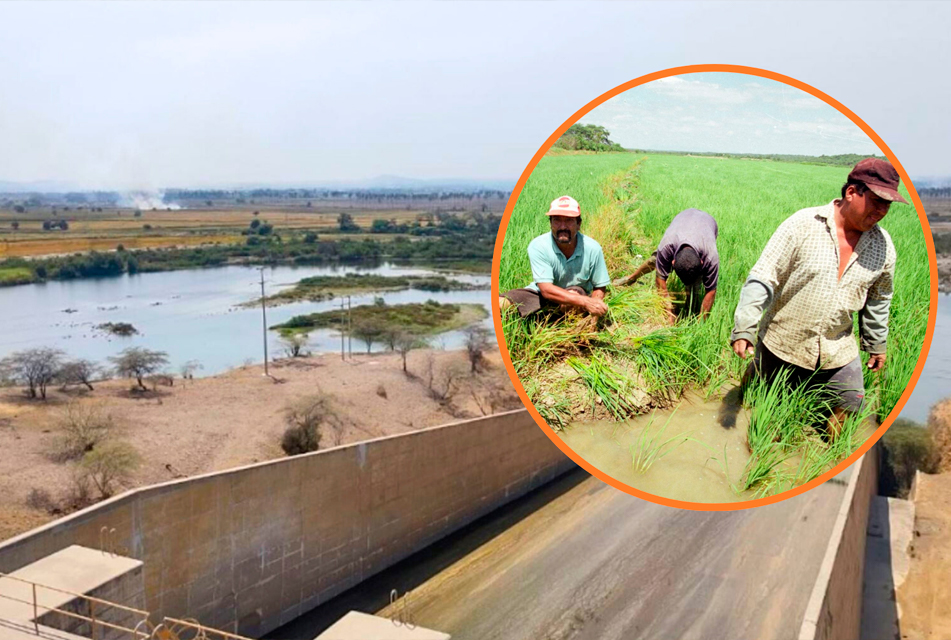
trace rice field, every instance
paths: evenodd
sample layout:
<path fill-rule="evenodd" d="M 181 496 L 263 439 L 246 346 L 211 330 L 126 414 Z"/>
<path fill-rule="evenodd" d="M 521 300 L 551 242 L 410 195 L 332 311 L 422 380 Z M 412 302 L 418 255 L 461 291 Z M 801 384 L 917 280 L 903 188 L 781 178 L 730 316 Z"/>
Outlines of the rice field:
<path fill-rule="evenodd" d="M 545 213 L 551 200 L 566 193 L 580 201 L 583 232 L 602 243 L 612 279 L 629 274 L 654 250 L 671 219 L 681 210 L 698 207 L 714 216 L 719 226 L 720 276 L 716 302 L 709 317 L 703 323 L 681 309 L 681 319 L 673 328 L 664 322 L 665 306 L 653 288 L 653 273 L 631 286 L 608 291 L 609 322 L 598 325 L 540 314 L 526 321 L 507 311 L 502 318 L 504 336 L 514 367 L 540 413 L 556 431 L 592 420 L 616 420 L 676 406 L 688 389 L 706 399 L 721 397 L 738 384 L 747 364 L 730 351 L 729 339 L 740 288 L 770 236 L 782 221 L 799 209 L 825 204 L 838 197 L 849 168 L 778 162 L 665 155 L 612 154 L 545 156 L 529 178 L 516 203 L 504 237 L 499 274 L 500 291 L 526 286 L 532 279 L 525 247 L 533 237 L 550 231 Z M 883 420 L 897 403 L 917 363 L 927 326 L 930 290 L 928 257 L 922 228 L 912 206 L 895 204 L 881 224 L 891 235 L 898 254 L 886 369 L 879 374 L 865 370 L 868 415 L 848 420 L 837 439 L 826 437 L 819 426 L 828 412 L 828 399 L 781 385 L 752 384 L 747 391 L 742 410 L 749 422 L 747 467 L 721 470 L 722 479 L 739 495 L 760 497 L 782 491 L 816 478 L 862 445 L 874 420 Z M 673 295 L 681 298 L 683 307 L 696 306 L 673 274 L 667 284 Z M 667 439 L 685 430 L 672 424 Z M 710 452 L 709 457 L 725 462 L 726 456 Z M 683 440 L 675 438 L 666 447 L 678 447 Z"/>

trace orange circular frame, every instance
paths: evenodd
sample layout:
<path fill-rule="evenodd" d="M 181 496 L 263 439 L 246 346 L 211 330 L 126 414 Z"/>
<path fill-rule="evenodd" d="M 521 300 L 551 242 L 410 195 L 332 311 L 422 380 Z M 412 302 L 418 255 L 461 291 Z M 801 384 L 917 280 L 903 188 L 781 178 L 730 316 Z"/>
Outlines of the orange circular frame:
<path fill-rule="evenodd" d="M 535 154 L 521 175 L 510 197 L 499 228 L 493 257 L 491 290 L 494 328 L 499 341 L 502 358 L 509 376 L 520 398 L 534 420 L 550 440 L 577 464 L 591 474 L 619 490 L 645 500 L 670 507 L 701 511 L 732 511 L 772 504 L 801 494 L 823 483 L 843 471 L 873 446 L 891 425 L 911 395 L 922 371 L 933 337 L 937 308 L 937 285 L 938 279 L 934 244 L 923 205 L 908 175 L 891 150 L 871 127 L 843 105 L 824 93 L 805 83 L 777 73 L 752 67 L 721 64 L 703 64 L 678 67 L 652 73 L 625 83 L 606 92 L 588 103 L 566 120 L 545 142 Z M 809 93 L 835 108 L 859 127 L 876 143 L 899 173 L 911 197 L 923 229 L 930 260 L 931 289 L 928 326 L 925 339 L 913 374 L 897 404 L 882 424 L 858 451 L 823 475 L 805 484 L 773 496 L 734 503 L 704 503 L 675 500 L 644 492 L 623 483 L 596 468 L 576 453 L 554 433 L 537 411 L 525 391 L 511 361 L 501 322 L 501 316 L 498 302 L 501 252 L 506 230 L 515 205 L 526 182 L 540 160 L 557 140 L 578 120 L 597 106 L 627 90 L 666 77 L 700 72 L 727 72 L 758 76 L 783 83 Z"/>

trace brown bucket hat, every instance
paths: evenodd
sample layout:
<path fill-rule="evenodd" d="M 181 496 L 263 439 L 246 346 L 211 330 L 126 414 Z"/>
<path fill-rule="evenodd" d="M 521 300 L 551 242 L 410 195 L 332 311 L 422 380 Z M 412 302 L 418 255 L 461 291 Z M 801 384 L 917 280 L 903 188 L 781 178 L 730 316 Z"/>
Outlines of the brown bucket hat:
<path fill-rule="evenodd" d="M 898 192 L 900 178 L 896 169 L 887 161 L 876 158 L 866 158 L 857 163 L 848 177 L 849 181 L 862 182 L 874 193 L 885 200 L 909 204 Z"/>

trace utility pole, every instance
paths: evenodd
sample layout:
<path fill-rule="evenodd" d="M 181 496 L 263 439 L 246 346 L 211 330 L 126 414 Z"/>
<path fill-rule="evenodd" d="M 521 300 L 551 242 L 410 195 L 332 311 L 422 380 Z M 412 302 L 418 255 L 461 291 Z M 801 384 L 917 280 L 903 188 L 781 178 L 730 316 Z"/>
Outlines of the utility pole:
<path fill-rule="evenodd" d="M 345 350 L 344 333 L 343 316 L 344 304 L 341 299 L 341 320 L 340 325 L 341 347 L 341 361 L 345 360 Z"/>
<path fill-rule="evenodd" d="M 264 375 L 269 376 L 268 365 L 267 336 L 266 304 L 263 273 L 265 269 L 262 267 L 259 269 L 260 273 L 261 299 L 262 309 L 262 326 L 264 355 Z"/>

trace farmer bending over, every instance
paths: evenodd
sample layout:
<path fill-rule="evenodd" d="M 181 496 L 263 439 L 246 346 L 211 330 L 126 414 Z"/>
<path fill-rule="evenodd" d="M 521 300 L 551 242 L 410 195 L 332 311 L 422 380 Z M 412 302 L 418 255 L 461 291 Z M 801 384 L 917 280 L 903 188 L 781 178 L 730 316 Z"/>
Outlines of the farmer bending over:
<path fill-rule="evenodd" d="M 657 251 L 632 274 L 614 282 L 616 287 L 631 284 L 645 274 L 656 270 L 656 286 L 658 291 L 668 302 L 668 318 L 672 324 L 677 320 L 669 304 L 670 296 L 667 286 L 667 280 L 671 271 L 675 272 L 684 284 L 689 295 L 700 294 L 700 284 L 705 290 L 702 300 L 700 314 L 701 318 L 708 315 L 714 303 L 718 281 L 719 261 L 716 243 L 718 229 L 716 221 L 706 212 L 696 209 L 687 209 L 676 216 L 666 230 Z"/>
<path fill-rule="evenodd" d="M 505 292 L 499 298 L 500 309 L 504 309 L 514 304 L 523 319 L 545 306 L 560 306 L 566 309 L 577 309 L 597 317 L 603 316 L 607 311 L 607 306 L 603 301 L 610 279 L 600 245 L 593 239 L 580 233 L 581 217 L 579 205 L 572 197 L 565 195 L 552 202 L 548 213 L 551 231 L 533 239 L 527 248 L 534 282 L 526 287 Z"/>
<path fill-rule="evenodd" d="M 731 342 L 734 353 L 743 358 L 754 355 L 747 377 L 754 372 L 769 379 L 781 368 L 791 369 L 793 380 L 825 385 L 836 396 L 837 404 L 829 425 L 831 438 L 836 436 L 849 412 L 860 412 L 864 399 L 864 383 L 858 346 L 853 335 L 853 313 L 859 312 L 861 349 L 871 354 L 867 366 L 873 371 L 881 370 L 885 362 L 889 312 L 897 254 L 889 234 L 876 224 L 888 213 L 891 202 L 908 203 L 898 193 L 899 175 L 889 162 L 869 157 L 855 165 L 841 191 L 841 198 L 822 206 L 801 210 L 784 221 L 770 239 L 741 290 Z M 752 344 L 759 325 L 756 349 Z"/>

